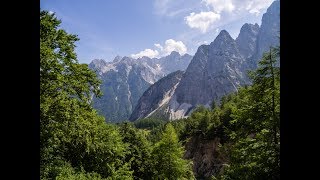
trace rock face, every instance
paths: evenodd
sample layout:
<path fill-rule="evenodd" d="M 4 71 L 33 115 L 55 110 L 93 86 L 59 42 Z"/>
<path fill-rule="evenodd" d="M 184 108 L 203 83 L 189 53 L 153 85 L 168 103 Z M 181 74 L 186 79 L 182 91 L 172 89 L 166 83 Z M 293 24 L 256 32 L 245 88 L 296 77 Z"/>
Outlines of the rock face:
<path fill-rule="evenodd" d="M 231 92 L 236 91 L 239 86 L 246 84 L 243 71 L 245 60 L 241 55 L 235 42 L 226 30 L 222 30 L 215 40 L 209 45 L 201 45 L 195 55 L 187 69 L 173 96 L 173 97 L 169 103 L 171 111 L 171 115 L 170 119 L 182 118 L 188 115 L 187 112 L 192 108 L 199 104 L 202 104 L 208 106 L 211 104 L 212 100 L 217 101 L 225 94 Z"/>
<path fill-rule="evenodd" d="M 162 117 L 166 115 L 164 114 L 159 114 L 159 112 L 163 112 L 163 110 L 159 108 L 168 103 L 175 90 L 175 89 L 180 81 L 184 72 L 182 71 L 177 71 L 172 73 L 161 79 L 154 84 L 152 85 L 144 92 L 129 119 L 130 121 L 134 120 L 139 119 L 142 117 L 151 117 L 149 116 L 155 117 L 160 116 Z"/>
<path fill-rule="evenodd" d="M 236 42 L 241 55 L 243 56 L 243 58 L 247 59 L 251 58 L 254 54 L 256 49 L 257 43 L 257 39 L 259 31 L 259 25 L 257 24 L 251 24 L 245 23 L 242 27 L 240 31 L 239 35 L 236 39 Z"/>
<path fill-rule="evenodd" d="M 197 179 L 207 179 L 211 177 L 213 175 L 217 175 L 224 169 L 223 164 L 227 162 L 226 158 L 223 154 L 219 153 L 219 149 L 218 144 L 220 143 L 220 139 L 219 138 L 209 139 L 204 139 L 198 136 L 193 136 L 185 145 L 186 152 L 185 153 L 184 158 L 189 159 L 191 159 L 193 163 L 193 171 Z"/>
<path fill-rule="evenodd" d="M 257 67 L 257 62 L 261 59 L 263 52 L 268 51 L 271 46 L 279 45 L 279 41 L 278 37 L 280 30 L 280 1 L 278 0 L 272 3 L 263 16 L 260 29 L 258 24 L 244 24 L 241 29 L 238 37 L 234 41 L 227 31 L 223 30 L 210 45 L 201 45 L 192 59 L 176 88 L 170 88 L 175 90 L 169 101 L 164 102 L 162 107 L 158 107 L 157 114 L 162 115 L 163 118 L 174 120 L 175 119 L 184 118 L 188 116 L 196 106 L 201 105 L 209 106 L 214 101 L 218 104 L 221 97 L 229 93 L 234 92 L 241 86 L 246 84 L 250 84 L 250 80 L 247 76 L 247 70 L 251 70 Z M 141 115 L 131 117 L 132 122 L 138 118 L 142 118 L 152 115 L 138 112 L 134 112 Z M 140 104 L 148 104 L 149 98 L 145 98 L 139 101 L 138 107 Z M 152 112 L 145 107 L 143 112 Z"/>
<path fill-rule="evenodd" d="M 256 53 L 253 59 L 255 63 L 256 65 L 259 59 L 260 60 L 264 52 L 269 51 L 270 46 L 274 46 L 279 45 L 280 29 L 280 0 L 275 0 L 270 6 L 267 10 L 267 11 L 263 16 L 261 25 L 257 39 Z"/>
<path fill-rule="evenodd" d="M 127 120 L 132 112 L 141 96 L 148 87 L 166 75 L 173 71 L 186 69 L 192 58 L 193 57 L 187 54 L 182 56 L 176 52 L 172 52 L 171 54 L 165 57 L 158 59 L 157 58 L 151 59 L 147 57 L 143 57 L 138 59 L 134 59 L 129 57 L 122 57 L 118 56 L 111 62 L 106 62 L 103 60 L 94 60 L 89 64 L 89 68 L 93 69 L 102 81 L 100 88 L 104 95 L 100 98 L 93 98 L 93 107 L 110 122 L 119 122 L 125 120 Z"/>

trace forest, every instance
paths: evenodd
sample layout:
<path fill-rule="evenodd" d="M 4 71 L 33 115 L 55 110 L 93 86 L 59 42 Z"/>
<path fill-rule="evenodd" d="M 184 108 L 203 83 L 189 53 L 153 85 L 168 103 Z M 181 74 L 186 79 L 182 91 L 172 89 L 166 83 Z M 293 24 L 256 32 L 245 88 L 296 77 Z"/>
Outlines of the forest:
<path fill-rule="evenodd" d="M 257 69 L 248 72 L 252 84 L 240 88 L 237 92 L 226 95 L 218 102 L 213 102 L 210 109 L 200 105 L 188 118 L 172 121 L 150 118 L 142 119 L 132 122 L 127 121 L 115 124 L 109 123 L 92 108 L 92 96 L 101 97 L 99 86 L 101 82 L 93 71 L 89 69 L 87 64 L 80 64 L 75 53 L 75 43 L 80 38 L 59 28 L 61 21 L 47 11 L 40 10 L 40 175 L 43 180 L 55 179 L 59 180 L 112 179 L 212 179 L 280 179 L 280 47 L 274 47 L 264 54 L 260 61 Z M 217 155 L 222 160 L 217 172 L 208 177 L 195 173 L 192 160 L 185 157 L 186 145 L 195 136 L 199 141 L 209 139 L 218 139 Z"/>

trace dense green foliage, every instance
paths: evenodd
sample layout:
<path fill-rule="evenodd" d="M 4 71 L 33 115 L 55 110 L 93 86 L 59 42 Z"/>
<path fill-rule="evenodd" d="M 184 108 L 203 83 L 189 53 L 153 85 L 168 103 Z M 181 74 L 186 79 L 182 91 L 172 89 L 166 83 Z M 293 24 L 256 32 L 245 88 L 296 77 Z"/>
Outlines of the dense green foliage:
<path fill-rule="evenodd" d="M 137 128 L 144 129 L 148 129 L 150 130 L 155 128 L 161 125 L 164 125 L 165 123 L 165 121 L 160 119 L 152 118 L 146 118 L 142 119 L 139 119 L 135 121 L 134 120 L 134 124 Z"/>
<path fill-rule="evenodd" d="M 127 149 L 128 153 L 126 156 L 126 162 L 130 162 L 131 164 L 131 170 L 133 171 L 133 175 L 134 179 L 147 179 L 152 176 L 151 175 L 151 144 L 147 141 L 146 136 L 147 135 L 143 133 L 143 130 L 138 130 L 130 123 L 124 122 L 126 123 L 121 124 L 120 127 L 120 132 L 123 138 L 123 142 L 127 143 L 129 145 Z"/>

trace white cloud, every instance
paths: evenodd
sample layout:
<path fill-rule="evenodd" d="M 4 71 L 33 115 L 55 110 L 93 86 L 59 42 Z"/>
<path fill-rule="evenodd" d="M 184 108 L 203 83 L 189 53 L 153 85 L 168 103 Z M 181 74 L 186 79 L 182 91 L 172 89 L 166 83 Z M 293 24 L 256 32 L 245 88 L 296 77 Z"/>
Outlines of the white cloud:
<path fill-rule="evenodd" d="M 190 27 L 192 28 L 201 29 L 199 30 L 203 33 L 207 32 L 207 30 L 211 24 L 215 22 L 216 21 L 220 20 L 221 15 L 213 12 L 201 12 L 197 14 L 196 14 L 193 12 L 189 14 L 191 15 L 185 17 L 186 24 Z"/>
<path fill-rule="evenodd" d="M 187 48 L 183 42 L 181 41 L 176 41 L 172 39 L 169 39 L 165 41 L 165 44 L 163 49 L 161 53 L 162 53 L 163 56 L 169 55 L 172 51 L 176 51 L 180 53 L 180 55 L 182 55 L 186 53 L 187 52 Z"/>
<path fill-rule="evenodd" d="M 150 58 L 154 58 L 158 56 L 159 54 L 160 53 L 156 50 L 148 49 L 146 49 L 136 54 L 131 54 L 131 57 L 136 59 L 140 58 L 144 56 L 146 56 Z"/>
<path fill-rule="evenodd" d="M 220 13 L 222 11 L 232 12 L 235 8 L 235 6 L 232 1 L 233 0 L 204 0 L 201 2 L 205 2 L 207 6 L 211 6 L 213 8 L 215 12 Z"/>
<path fill-rule="evenodd" d="M 241 1 L 237 0 L 236 2 L 236 6 L 237 4 L 239 10 L 243 10 L 243 9 L 247 11 L 252 14 L 256 14 L 257 15 L 261 13 L 261 11 L 265 9 L 271 5 L 271 3 L 275 0 L 243 0 Z"/>
<path fill-rule="evenodd" d="M 150 58 L 156 58 L 166 56 L 170 54 L 173 51 L 179 52 L 180 55 L 187 53 L 187 48 L 183 42 L 182 41 L 178 41 L 171 39 L 169 39 L 165 41 L 164 45 L 160 45 L 159 43 L 154 44 L 154 46 L 159 50 L 146 49 L 136 54 L 131 54 L 131 57 L 136 59 L 141 57 L 146 56 Z"/>
<path fill-rule="evenodd" d="M 163 47 L 159 44 L 154 44 L 156 47 L 160 49 L 161 52 L 163 49 Z"/>

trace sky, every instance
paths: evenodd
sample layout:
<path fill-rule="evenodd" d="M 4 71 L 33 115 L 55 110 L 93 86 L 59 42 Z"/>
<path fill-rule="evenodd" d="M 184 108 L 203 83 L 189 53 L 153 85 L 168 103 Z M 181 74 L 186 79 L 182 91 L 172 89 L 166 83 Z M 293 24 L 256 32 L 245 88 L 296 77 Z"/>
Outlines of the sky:
<path fill-rule="evenodd" d="M 181 55 L 186 53 L 194 55 L 198 47 L 203 44 L 208 44 L 212 42 L 221 30 L 227 30 L 231 36 L 235 39 L 239 34 L 241 27 L 244 23 L 261 24 L 262 15 L 274 0 L 112 0 L 40 0 L 40 9 L 49 11 L 51 13 L 55 13 L 56 17 L 62 21 L 61 28 L 72 34 L 76 34 L 80 39 L 76 44 L 76 52 L 80 63 L 89 63 L 94 59 L 103 59 L 106 61 L 112 61 L 117 55 L 138 58 L 144 56 L 160 58 L 169 54 L 173 51 L 178 51 Z"/>

